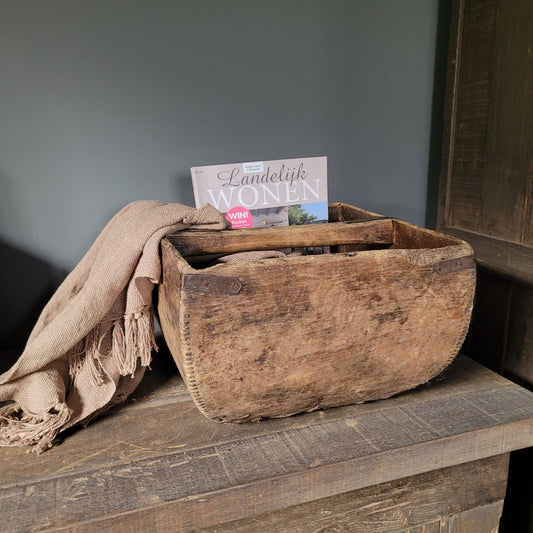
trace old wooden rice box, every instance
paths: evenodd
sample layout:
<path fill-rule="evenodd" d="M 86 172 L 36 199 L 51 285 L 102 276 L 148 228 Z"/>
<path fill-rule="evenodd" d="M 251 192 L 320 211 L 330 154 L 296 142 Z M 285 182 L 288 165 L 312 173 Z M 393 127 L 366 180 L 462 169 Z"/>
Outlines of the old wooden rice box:
<path fill-rule="evenodd" d="M 330 204 L 330 223 L 216 232 L 185 230 L 162 241 L 163 278 L 159 291 L 158 315 L 166 341 L 195 402 L 203 415 L 217 420 L 240 421 L 291 415 L 300 412 L 385 398 L 427 382 L 443 370 L 456 355 L 466 335 L 472 309 L 475 281 L 475 261 L 469 244 L 395 219 L 382 217 L 345 204 Z M 206 254 L 213 257 L 252 250 L 297 249 L 329 245 L 331 254 L 301 255 L 228 263 L 199 263 Z"/>

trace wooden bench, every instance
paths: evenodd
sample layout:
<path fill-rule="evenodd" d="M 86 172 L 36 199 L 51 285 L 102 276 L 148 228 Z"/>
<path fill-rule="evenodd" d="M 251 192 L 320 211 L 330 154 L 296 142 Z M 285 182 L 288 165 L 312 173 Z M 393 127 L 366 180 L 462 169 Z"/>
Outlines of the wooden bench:
<path fill-rule="evenodd" d="M 320 531 L 383 532 L 495 531 L 501 514 L 506 487 L 509 451 L 533 445 L 533 394 L 460 355 L 442 378 L 418 389 L 386 400 L 256 423 L 222 424 L 207 420 L 196 410 L 167 353 L 157 357 L 153 371 L 148 374 L 132 400 L 81 430 L 71 432 L 62 444 L 37 457 L 20 449 L 0 448 L 0 513 L 2 532 L 40 531 L 113 532 L 181 532 L 199 530 L 214 532 L 316 532 Z"/>

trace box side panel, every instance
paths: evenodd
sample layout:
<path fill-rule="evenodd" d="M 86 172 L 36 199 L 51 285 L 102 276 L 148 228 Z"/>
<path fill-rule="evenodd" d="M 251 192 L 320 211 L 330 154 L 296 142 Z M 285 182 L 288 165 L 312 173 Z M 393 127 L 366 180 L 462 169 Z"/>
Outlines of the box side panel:
<path fill-rule="evenodd" d="M 238 279 L 242 287 L 232 294 L 202 289 L 201 284 L 193 284 L 182 295 L 182 312 L 189 318 L 188 345 L 195 382 L 206 416 L 230 420 L 275 416 L 285 416 L 297 412 L 387 397 L 426 382 L 448 365 L 458 351 L 466 334 L 472 307 L 475 272 L 473 262 L 464 260 L 464 248 L 457 246 L 431 250 L 387 250 L 297 258 L 267 260 L 214 267 L 202 272 Z"/>
<path fill-rule="evenodd" d="M 183 272 L 192 270 L 184 259 L 180 255 L 175 248 L 167 239 L 163 239 L 161 244 L 162 272 L 162 278 L 158 293 L 158 316 L 164 337 L 167 344 L 183 378 L 186 383 L 189 369 L 185 366 L 182 327 L 180 323 L 181 283 Z"/>

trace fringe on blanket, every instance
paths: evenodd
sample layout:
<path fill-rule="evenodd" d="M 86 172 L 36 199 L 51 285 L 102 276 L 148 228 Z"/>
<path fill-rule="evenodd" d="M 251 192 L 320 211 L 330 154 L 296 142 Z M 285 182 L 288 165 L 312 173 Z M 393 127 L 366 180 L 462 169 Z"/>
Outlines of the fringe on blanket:
<path fill-rule="evenodd" d="M 29 452 L 39 454 L 52 446 L 52 442 L 56 437 L 58 433 L 69 420 L 71 416 L 71 411 L 65 403 L 59 403 L 51 410 L 42 417 L 25 414 L 15 403 L 12 403 L 0 408 L 0 427 L 2 430 L 0 433 L 0 446 L 7 446 L 35 445 Z"/>
<path fill-rule="evenodd" d="M 152 350 L 157 352 L 158 350 L 154 334 L 154 322 L 152 308 L 145 307 L 142 311 L 129 316 L 124 317 L 122 327 L 122 321 L 115 322 L 113 330 L 112 354 L 118 359 L 121 375 L 133 375 L 137 366 L 137 360 L 140 359 L 140 365 L 144 367 L 149 367 L 151 362 L 151 356 Z"/>
<path fill-rule="evenodd" d="M 99 324 L 68 353 L 70 386 L 84 367 L 88 367 L 94 386 L 97 387 L 102 384 L 105 378 L 105 371 L 101 361 L 105 357 L 112 357 L 122 376 L 130 375 L 133 379 L 137 366 L 150 367 L 152 350 L 158 351 L 154 333 L 154 319 L 151 307 L 146 307 L 141 311 L 115 320 L 109 328 Z M 39 454 L 49 448 L 59 432 L 69 421 L 72 413 L 66 403 L 59 403 L 42 417 L 27 415 L 15 402 L 0 408 L 0 446 L 36 445 L 29 451 Z M 111 336 L 111 349 L 106 354 L 101 351 L 108 335 Z M 121 402 L 114 398 L 108 407 Z M 94 415 L 101 414 L 100 409 Z M 84 424 L 89 422 L 85 419 Z"/>
<path fill-rule="evenodd" d="M 144 367 L 150 367 L 152 351 L 158 351 L 154 333 L 154 322 L 153 313 L 151 307 L 145 307 L 142 311 L 122 317 L 113 321 L 112 325 L 105 330 L 101 323 L 93 329 L 69 354 L 69 374 L 72 382 L 83 366 L 87 365 L 90 369 L 91 376 L 95 385 L 101 385 L 104 379 L 104 369 L 102 365 L 102 358 L 112 356 L 118 366 L 120 374 L 124 376 L 129 375 L 133 376 L 139 364 Z M 102 353 L 102 346 L 108 335 L 111 335 L 111 349 L 106 353 Z"/>

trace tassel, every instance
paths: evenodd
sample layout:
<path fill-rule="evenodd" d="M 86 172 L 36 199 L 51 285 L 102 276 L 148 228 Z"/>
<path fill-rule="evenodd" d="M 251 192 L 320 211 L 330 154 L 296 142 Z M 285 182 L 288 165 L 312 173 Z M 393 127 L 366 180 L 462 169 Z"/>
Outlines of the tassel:
<path fill-rule="evenodd" d="M 69 364 L 69 370 L 70 384 L 72 385 L 76 376 L 80 373 L 81 369 L 85 366 L 89 368 L 90 375 L 95 385 L 101 385 L 104 381 L 104 370 L 101 363 L 101 345 L 106 332 L 102 330 L 101 325 L 99 324 L 89 332 L 86 337 L 79 342 L 75 347 L 71 349 L 68 356 Z"/>
<path fill-rule="evenodd" d="M 70 384 L 72 385 L 75 377 L 80 371 L 82 367 L 85 353 L 85 339 L 83 339 L 75 345 L 68 353 L 69 369 Z"/>
<path fill-rule="evenodd" d="M 119 357 L 120 372 L 122 376 L 130 374 L 133 378 L 137 366 L 137 360 L 139 357 L 141 366 L 149 367 L 151 360 L 151 352 L 158 349 L 155 339 L 153 316 L 150 308 L 147 308 L 142 311 L 124 318 L 124 328 L 123 349 L 119 347 L 122 340 L 120 332 L 113 332 L 113 338 L 117 343 L 117 351 L 113 350 L 114 356 Z"/>
<path fill-rule="evenodd" d="M 136 314 L 137 330 L 137 344 L 141 365 L 145 367 L 149 367 L 151 362 L 151 356 L 152 350 L 158 351 L 158 347 L 155 340 L 153 315 L 151 310 L 146 310 L 139 314 Z"/>
<path fill-rule="evenodd" d="M 124 319 L 121 318 L 116 320 L 113 324 L 112 339 L 112 345 L 111 352 L 113 356 L 118 362 L 121 375 L 124 375 L 125 369 L 126 348 L 124 326 Z"/>
<path fill-rule="evenodd" d="M 100 351 L 101 339 L 100 323 L 94 329 L 90 331 L 86 338 L 85 349 L 85 358 L 83 364 L 88 366 L 92 380 L 97 385 L 101 385 L 104 381 L 104 372 L 100 360 L 101 355 Z"/>
<path fill-rule="evenodd" d="M 52 443 L 58 433 L 70 419 L 71 415 L 71 411 L 65 403 L 59 403 L 52 409 L 42 417 L 26 414 L 15 404 L 10 404 L 0 408 L 0 446 L 9 446 L 36 445 L 29 452 L 39 454 L 52 446 Z"/>
<path fill-rule="evenodd" d="M 135 328 L 136 322 L 133 316 L 124 317 L 124 345 L 125 343 L 124 360 L 119 362 L 121 375 L 134 374 L 136 367 L 136 326 Z"/>
<path fill-rule="evenodd" d="M 139 360 L 140 366 L 149 367 L 151 360 L 151 354 L 152 350 L 158 351 L 154 333 L 154 322 L 151 307 L 146 307 L 143 311 L 120 318 L 114 321 L 112 325 L 110 354 L 104 354 L 113 356 L 118 365 L 120 374 L 124 376 L 129 375 L 133 377 Z M 97 325 L 83 340 L 70 351 L 69 358 L 69 373 L 72 384 L 76 375 L 80 372 L 82 367 L 87 365 L 95 385 L 101 385 L 104 380 L 104 370 L 101 363 L 101 348 L 103 337 L 109 333 L 109 329 L 103 331 L 101 325 Z"/>

